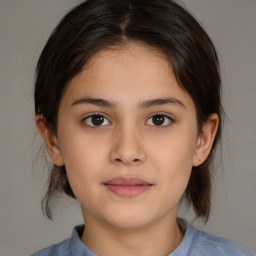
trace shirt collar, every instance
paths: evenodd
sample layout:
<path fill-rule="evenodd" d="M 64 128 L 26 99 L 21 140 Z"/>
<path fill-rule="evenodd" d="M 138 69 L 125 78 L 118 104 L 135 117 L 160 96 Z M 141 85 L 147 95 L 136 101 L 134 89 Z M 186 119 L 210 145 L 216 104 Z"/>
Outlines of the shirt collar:
<path fill-rule="evenodd" d="M 74 256 L 96 256 L 96 254 L 95 254 L 84 245 L 80 239 L 80 236 L 81 238 L 85 226 L 83 225 L 79 225 L 74 227 L 70 241 L 69 247 L 71 252 L 71 255 Z"/>
<path fill-rule="evenodd" d="M 194 244 L 197 230 L 188 222 L 184 219 L 180 218 L 178 219 L 184 224 L 186 231 L 185 229 L 185 233 L 183 239 L 177 248 L 170 254 L 167 256 L 179 256 L 190 255 L 191 249 L 192 247 L 196 247 L 195 242 Z"/>
<path fill-rule="evenodd" d="M 82 235 L 85 226 L 83 225 L 79 225 L 74 227 L 70 241 L 69 247 L 71 252 L 71 256 L 98 256 L 95 254 L 85 246 L 85 244 L 79 239 Z M 181 243 L 180 244 L 169 256 L 178 256 L 189 255 L 192 245 L 194 246 L 196 245 L 192 243 L 195 237 L 196 231 L 196 229 L 184 219 L 179 218 L 179 220 L 183 222 L 185 225 L 186 229 L 184 237 Z"/>

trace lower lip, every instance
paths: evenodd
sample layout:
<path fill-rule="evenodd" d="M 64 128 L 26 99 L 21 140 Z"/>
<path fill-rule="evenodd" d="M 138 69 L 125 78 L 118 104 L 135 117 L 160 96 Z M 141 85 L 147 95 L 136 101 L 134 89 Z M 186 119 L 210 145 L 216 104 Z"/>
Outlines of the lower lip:
<path fill-rule="evenodd" d="M 122 197 L 129 198 L 137 196 L 148 190 L 153 186 L 151 185 L 136 185 L 132 186 L 114 185 L 105 185 L 109 190 L 115 194 L 120 196 Z"/>

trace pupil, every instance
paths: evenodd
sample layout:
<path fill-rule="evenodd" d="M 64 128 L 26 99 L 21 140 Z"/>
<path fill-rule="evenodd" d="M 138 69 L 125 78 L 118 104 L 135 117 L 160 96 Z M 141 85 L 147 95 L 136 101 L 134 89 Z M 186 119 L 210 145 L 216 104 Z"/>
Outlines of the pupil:
<path fill-rule="evenodd" d="M 162 125 L 164 121 L 164 117 L 160 115 L 157 115 L 153 117 L 153 123 L 156 125 Z"/>
<path fill-rule="evenodd" d="M 97 125 L 101 125 L 104 121 L 104 118 L 103 117 L 98 115 L 94 115 L 92 118 L 92 123 L 97 126 Z"/>
<path fill-rule="evenodd" d="M 103 117 L 98 115 L 95 115 L 92 117 L 92 121 L 93 125 L 98 126 L 96 125 L 100 125 L 104 122 L 104 118 Z M 153 117 L 153 123 L 156 125 L 162 125 L 164 121 L 164 117 L 160 115 L 157 115 Z"/>

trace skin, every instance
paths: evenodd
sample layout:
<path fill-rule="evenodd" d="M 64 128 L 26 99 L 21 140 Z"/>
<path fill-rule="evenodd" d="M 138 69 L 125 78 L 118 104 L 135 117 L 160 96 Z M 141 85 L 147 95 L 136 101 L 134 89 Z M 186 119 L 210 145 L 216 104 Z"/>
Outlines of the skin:
<path fill-rule="evenodd" d="M 177 212 L 180 199 L 185 190 L 188 183 L 192 167 L 199 165 L 204 162 L 210 152 L 217 129 L 219 120 L 216 114 L 211 115 L 198 136 L 195 105 L 190 95 L 179 86 L 169 64 L 160 53 L 141 44 L 129 44 L 124 47 L 101 50 L 94 56 L 80 74 L 74 77 L 71 81 L 61 100 L 58 116 L 58 130 L 56 136 L 45 124 L 43 116 L 36 116 L 37 128 L 43 139 L 47 150 L 54 164 L 60 166 L 65 165 L 69 181 L 76 197 L 80 203 L 86 226 L 81 239 L 96 255 L 143 255 L 167 255 L 177 248 L 184 235 L 177 223 Z M 110 192 L 103 183 L 119 176 L 140 178 L 154 185 L 149 190 L 137 196 L 130 198 L 124 198 Z M 143 101 L 165 97 L 173 98 L 182 104 L 175 102 L 171 104 L 155 105 L 148 108 L 137 108 Z M 81 102 L 84 97 L 101 98 L 115 103 L 115 107 L 98 106 Z M 104 123 L 98 127 L 92 127 L 92 118 L 85 118 L 96 112 L 103 116 Z M 153 118 L 157 113 L 161 113 L 164 121 L 160 126 L 154 125 Z"/>

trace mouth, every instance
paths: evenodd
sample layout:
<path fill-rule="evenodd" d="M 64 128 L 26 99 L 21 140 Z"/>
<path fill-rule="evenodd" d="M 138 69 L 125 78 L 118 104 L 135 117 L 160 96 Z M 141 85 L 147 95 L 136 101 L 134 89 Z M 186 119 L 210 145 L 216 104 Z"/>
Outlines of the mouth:
<path fill-rule="evenodd" d="M 126 178 L 128 177 L 118 177 L 104 183 L 103 185 L 111 192 L 117 195 L 125 198 L 129 198 L 137 196 L 149 190 L 149 189 L 154 185 L 150 183 L 141 179 L 136 178 L 132 177 Z"/>

